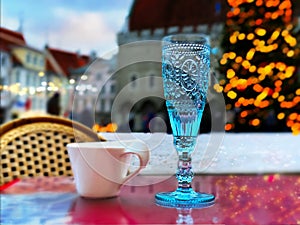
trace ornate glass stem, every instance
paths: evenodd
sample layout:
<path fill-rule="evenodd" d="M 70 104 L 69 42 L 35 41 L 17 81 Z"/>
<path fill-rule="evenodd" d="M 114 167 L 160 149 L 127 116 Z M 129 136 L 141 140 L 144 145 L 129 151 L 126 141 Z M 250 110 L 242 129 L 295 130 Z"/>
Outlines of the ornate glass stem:
<path fill-rule="evenodd" d="M 187 189 L 191 188 L 191 185 L 194 175 L 191 162 L 192 162 L 190 154 L 187 152 L 182 152 L 179 154 L 178 167 L 176 177 L 178 181 L 178 188 L 181 189 Z"/>
<path fill-rule="evenodd" d="M 182 190 L 183 191 L 191 188 L 191 185 L 194 175 L 192 168 L 192 160 L 191 153 L 193 152 L 196 142 L 196 137 L 190 136 L 186 136 L 176 137 L 175 135 L 174 140 L 174 145 L 177 151 L 179 159 L 178 161 L 178 165 L 176 175 L 176 177 L 178 181 L 178 190 Z"/>

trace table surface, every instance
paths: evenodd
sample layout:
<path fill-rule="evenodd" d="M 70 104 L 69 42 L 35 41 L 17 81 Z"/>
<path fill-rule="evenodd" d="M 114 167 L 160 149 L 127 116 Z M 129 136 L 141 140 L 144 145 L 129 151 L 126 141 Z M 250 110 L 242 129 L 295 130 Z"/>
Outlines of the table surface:
<path fill-rule="evenodd" d="M 199 135 L 193 156 L 192 164 L 194 172 L 198 173 L 213 174 L 221 174 L 244 173 L 256 174 L 261 173 L 296 173 L 300 172 L 300 150 L 299 146 L 300 140 L 300 135 L 293 135 L 289 132 L 275 133 L 228 133 L 220 132 L 214 133 Z M 121 140 L 136 139 L 144 142 L 148 147 L 150 151 L 150 160 L 146 168 L 141 171 L 141 174 L 153 175 L 170 174 L 175 174 L 178 157 L 172 143 L 173 139 L 172 135 L 168 135 L 163 133 L 99 133 L 108 140 Z"/>
<path fill-rule="evenodd" d="M 277 174 L 249 175 L 210 175 L 196 176 L 193 181 L 194 188 L 198 191 L 213 193 L 216 197 L 216 203 L 211 207 L 199 209 L 185 209 L 165 208 L 156 205 L 154 197 L 156 192 L 165 191 L 172 191 L 176 186 L 176 178 L 172 176 L 152 176 L 140 175 L 134 178 L 130 184 L 123 186 L 119 197 L 107 199 L 86 199 L 79 196 L 76 192 L 73 179 L 69 177 L 46 177 L 26 178 L 16 182 L 1 191 L 1 224 L 79 224 L 176 224 L 187 222 L 199 224 L 300 224 L 300 174 Z"/>

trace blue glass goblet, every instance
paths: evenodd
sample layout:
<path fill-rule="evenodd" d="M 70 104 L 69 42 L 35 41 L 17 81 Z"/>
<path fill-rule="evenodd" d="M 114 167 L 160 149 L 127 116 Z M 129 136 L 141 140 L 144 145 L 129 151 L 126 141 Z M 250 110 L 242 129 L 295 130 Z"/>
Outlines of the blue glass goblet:
<path fill-rule="evenodd" d="M 165 99 L 173 134 L 173 142 L 179 158 L 178 163 L 178 168 L 176 173 L 176 177 L 178 181 L 178 188 L 172 192 L 157 193 L 155 197 L 158 205 L 169 207 L 184 208 L 199 208 L 209 206 L 214 204 L 215 197 L 211 194 L 201 193 L 194 191 L 191 185 L 194 175 L 192 168 L 192 157 L 191 155 L 194 150 L 200 126 L 201 119 L 206 102 L 206 98 L 209 80 L 210 66 L 210 49 L 209 40 L 207 36 L 199 34 L 178 34 L 164 37 L 162 44 L 162 73 Z"/>

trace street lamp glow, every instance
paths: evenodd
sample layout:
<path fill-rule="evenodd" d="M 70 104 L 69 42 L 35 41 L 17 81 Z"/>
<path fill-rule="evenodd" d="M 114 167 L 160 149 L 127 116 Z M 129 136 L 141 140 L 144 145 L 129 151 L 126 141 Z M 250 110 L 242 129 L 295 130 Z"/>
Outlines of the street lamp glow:
<path fill-rule="evenodd" d="M 87 75 L 83 74 L 81 77 L 81 80 L 87 80 L 88 79 Z"/>
<path fill-rule="evenodd" d="M 75 79 L 70 79 L 69 82 L 70 84 L 74 84 L 75 83 Z"/>
<path fill-rule="evenodd" d="M 38 74 L 39 77 L 42 77 L 46 74 L 42 71 L 40 71 Z"/>

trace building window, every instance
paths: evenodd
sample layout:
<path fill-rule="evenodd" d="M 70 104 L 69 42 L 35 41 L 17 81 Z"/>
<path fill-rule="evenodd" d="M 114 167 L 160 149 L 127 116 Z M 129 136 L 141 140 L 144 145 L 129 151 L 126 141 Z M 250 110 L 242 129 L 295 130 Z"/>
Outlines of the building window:
<path fill-rule="evenodd" d="M 20 83 L 21 81 L 21 77 L 20 70 L 18 69 L 16 69 L 15 75 L 16 73 L 15 77 L 16 75 L 16 81 L 15 79 L 16 83 Z"/>
<path fill-rule="evenodd" d="M 101 99 L 101 112 L 105 112 L 105 100 L 103 99 Z"/>
<path fill-rule="evenodd" d="M 96 78 L 98 81 L 101 80 L 102 74 L 101 73 L 97 73 Z"/>
<path fill-rule="evenodd" d="M 114 101 L 115 100 L 110 100 L 110 105 L 108 111 L 112 108 Z"/>
<path fill-rule="evenodd" d="M 26 62 L 29 63 L 31 62 L 31 55 L 32 54 L 28 53 L 26 55 Z"/>
<path fill-rule="evenodd" d="M 37 65 L 37 60 L 38 62 L 36 54 L 33 58 L 33 64 L 36 65 Z"/>
<path fill-rule="evenodd" d="M 151 74 L 149 78 L 149 85 L 152 89 L 153 88 L 155 84 L 154 79 L 155 81 L 154 77 L 155 78 L 154 74 Z"/>
<path fill-rule="evenodd" d="M 32 79 L 32 75 L 33 76 L 31 72 L 27 72 L 26 81 L 26 86 L 29 87 L 31 86 L 32 82 L 31 83 Z"/>
<path fill-rule="evenodd" d="M 110 93 L 113 94 L 114 94 L 116 90 L 115 91 L 116 87 L 115 89 L 115 84 L 111 84 L 110 89 Z"/>
<path fill-rule="evenodd" d="M 131 87 L 134 87 L 132 88 L 136 87 L 136 79 L 137 79 L 136 75 L 133 75 L 131 78 Z"/>
<path fill-rule="evenodd" d="M 221 13 L 221 3 L 220 2 L 216 2 L 215 5 L 215 14 L 218 15 Z"/>
<path fill-rule="evenodd" d="M 101 96 L 105 95 L 106 91 L 105 85 L 103 86 L 102 87 L 100 91 L 100 95 L 103 95 Z"/>
<path fill-rule="evenodd" d="M 44 66 L 44 61 L 43 57 L 41 58 L 40 58 L 39 62 L 40 60 L 40 66 Z"/>
<path fill-rule="evenodd" d="M 5 66 L 6 64 L 6 56 L 3 54 L 1 54 L 1 66 Z"/>

